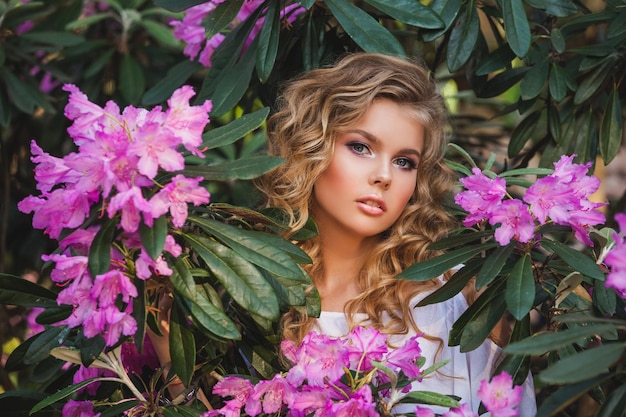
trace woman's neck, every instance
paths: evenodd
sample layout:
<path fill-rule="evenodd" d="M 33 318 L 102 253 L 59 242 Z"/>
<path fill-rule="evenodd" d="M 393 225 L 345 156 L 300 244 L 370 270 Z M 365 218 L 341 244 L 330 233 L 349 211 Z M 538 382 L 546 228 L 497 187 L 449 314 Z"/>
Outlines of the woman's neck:
<path fill-rule="evenodd" d="M 318 277 L 315 277 L 315 282 L 321 298 L 321 306 L 323 311 L 342 311 L 346 303 L 359 295 L 360 291 L 358 280 L 364 265 L 370 255 L 374 243 L 374 239 L 355 239 L 350 237 L 332 236 L 332 234 L 320 234 L 321 244 L 321 253 L 323 261 L 323 270 Z"/>

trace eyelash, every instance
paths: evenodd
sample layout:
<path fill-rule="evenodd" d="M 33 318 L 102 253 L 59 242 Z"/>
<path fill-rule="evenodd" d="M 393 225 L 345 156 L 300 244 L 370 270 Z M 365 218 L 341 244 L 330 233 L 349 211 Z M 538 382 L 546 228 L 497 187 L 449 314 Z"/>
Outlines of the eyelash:
<path fill-rule="evenodd" d="M 352 142 L 347 144 L 347 145 L 355 154 L 360 155 L 364 155 L 372 152 L 368 145 L 360 142 Z M 400 169 L 407 170 L 413 170 L 417 168 L 417 164 L 409 158 L 401 157 L 394 161 L 406 161 L 406 165 L 402 166 L 403 165 L 398 165 Z M 357 150 L 357 148 L 362 148 L 362 150 Z"/>

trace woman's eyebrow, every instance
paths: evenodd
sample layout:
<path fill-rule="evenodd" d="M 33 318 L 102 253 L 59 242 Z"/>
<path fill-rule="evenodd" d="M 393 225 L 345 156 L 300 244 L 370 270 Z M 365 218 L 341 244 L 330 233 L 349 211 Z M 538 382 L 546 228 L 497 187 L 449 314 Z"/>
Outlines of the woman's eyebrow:
<path fill-rule="evenodd" d="M 362 136 L 370 142 L 374 144 L 380 143 L 381 141 L 380 139 L 371 133 L 365 130 L 359 129 L 351 129 L 345 133 L 354 133 L 358 134 Z M 421 159 L 421 153 L 419 150 L 412 148 L 404 148 L 406 149 L 401 149 L 399 153 L 409 155 L 415 155 L 419 159 Z"/>

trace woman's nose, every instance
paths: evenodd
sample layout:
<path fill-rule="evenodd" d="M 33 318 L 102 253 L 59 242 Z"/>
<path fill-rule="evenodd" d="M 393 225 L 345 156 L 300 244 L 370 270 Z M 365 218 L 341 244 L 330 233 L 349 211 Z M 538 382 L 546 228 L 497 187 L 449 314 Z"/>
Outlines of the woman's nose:
<path fill-rule="evenodd" d="M 380 164 L 382 165 L 376 168 L 372 173 L 370 177 L 370 185 L 376 185 L 380 186 L 384 189 L 388 189 L 391 183 L 391 174 L 388 166 Z"/>

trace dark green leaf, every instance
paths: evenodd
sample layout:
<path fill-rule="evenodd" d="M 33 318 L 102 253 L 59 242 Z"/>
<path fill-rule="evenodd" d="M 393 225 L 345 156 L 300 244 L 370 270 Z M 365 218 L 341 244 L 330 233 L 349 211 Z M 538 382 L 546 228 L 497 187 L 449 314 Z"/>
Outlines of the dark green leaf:
<path fill-rule="evenodd" d="M 11 109 L 8 100 L 4 91 L 0 91 L 0 125 L 4 127 L 8 127 L 11 119 Z M 4 65 L 0 64 L 0 68 Z"/>
<path fill-rule="evenodd" d="M 606 401 L 602 405 L 600 410 L 597 415 L 597 417 L 610 417 L 623 415 L 626 408 L 626 384 L 622 384 L 620 387 L 616 387 L 614 391 L 609 393 Z"/>
<path fill-rule="evenodd" d="M 176 89 L 183 85 L 189 78 L 193 74 L 203 68 L 201 64 L 189 60 L 185 60 L 169 68 L 165 77 L 161 78 L 157 84 L 156 84 L 145 93 L 142 98 L 142 104 L 147 105 L 152 105 L 160 103 L 168 99 Z"/>
<path fill-rule="evenodd" d="M 184 11 L 185 10 L 196 5 L 201 4 L 206 2 L 206 0 L 155 0 L 156 4 L 168 10 L 176 12 Z"/>
<path fill-rule="evenodd" d="M 546 353 L 578 342 L 582 339 L 596 335 L 615 328 L 613 324 L 590 324 L 590 325 L 554 332 L 536 334 L 529 338 L 518 341 L 509 345 L 504 348 L 504 352 L 508 354 L 527 355 L 542 355 Z"/>
<path fill-rule="evenodd" d="M 312 7 L 316 0 L 298 0 L 298 3 L 308 10 Z"/>
<path fill-rule="evenodd" d="M 567 357 L 562 359 L 539 374 L 539 378 L 544 382 L 552 384 L 569 384 L 583 381 L 589 379 L 607 372 L 609 367 L 611 366 L 625 354 L 626 350 L 624 343 L 609 343 Z"/>
<path fill-rule="evenodd" d="M 60 400 L 64 399 L 82 388 L 96 381 L 101 380 L 101 378 L 90 378 L 79 383 L 72 385 L 61 390 L 57 392 L 52 395 L 48 396 L 43 400 L 36 404 L 30 411 L 31 415 L 43 409 L 49 405 L 53 404 Z"/>
<path fill-rule="evenodd" d="M 511 242 L 510 244 L 496 248 L 486 259 L 477 275 L 476 285 L 476 289 L 479 290 L 483 287 L 491 283 L 493 280 L 500 272 L 506 263 L 509 257 L 512 253 L 515 247 L 516 242 Z"/>
<path fill-rule="evenodd" d="M 89 271 L 92 277 L 106 273 L 110 269 L 111 255 L 111 249 L 117 225 L 116 218 L 107 221 L 96 234 L 91 244 L 88 260 L 88 265 Z"/>
<path fill-rule="evenodd" d="M 195 300 L 190 299 L 186 300 L 191 313 L 197 323 L 212 334 L 220 338 L 234 340 L 241 340 L 241 335 L 235 323 L 224 313 L 223 309 L 217 307 L 211 300 L 207 292 L 206 285 L 197 289 Z"/>
<path fill-rule="evenodd" d="M 127 53 L 123 55 L 120 67 L 119 76 L 119 85 L 121 94 L 128 102 L 133 103 L 139 102 L 145 88 L 145 80 L 142 68 L 138 61 L 130 54 Z"/>
<path fill-rule="evenodd" d="M 617 85 L 615 85 L 608 99 L 608 105 L 605 107 L 599 134 L 600 150 L 603 159 L 606 165 L 612 161 L 614 157 L 618 154 L 622 142 L 623 130 L 623 122 L 622 109 L 619 91 Z"/>
<path fill-rule="evenodd" d="M 565 245 L 559 242 L 549 240 L 544 238 L 540 240 L 542 245 L 556 254 L 576 271 L 577 271 L 591 278 L 598 279 L 604 282 L 605 278 L 604 274 L 599 267 L 590 257 L 584 255 L 580 252 Z"/>
<path fill-rule="evenodd" d="M 278 301 L 271 287 L 256 268 L 233 251 L 220 243 L 201 237 L 189 235 L 184 235 L 185 238 L 204 261 L 215 276 L 224 286 L 233 299 L 246 310 L 269 320 L 275 320 L 279 315 Z"/>
<path fill-rule="evenodd" d="M 54 324 L 59 322 L 69 317 L 73 311 L 73 306 L 62 304 L 58 306 L 46 306 L 44 310 L 39 313 L 36 318 L 36 322 L 43 325 Z"/>
<path fill-rule="evenodd" d="M 562 33 L 558 28 L 555 27 L 551 29 L 550 35 L 551 43 L 554 49 L 559 53 L 563 53 L 565 50 L 566 46 L 566 42 L 564 37 Z"/>
<path fill-rule="evenodd" d="M 469 281 L 474 277 L 482 262 L 479 260 L 477 261 L 472 261 L 453 274 L 449 280 L 441 287 L 420 301 L 417 305 L 417 307 L 433 304 L 447 300 L 453 297 L 464 289 Z"/>
<path fill-rule="evenodd" d="M 558 143 L 561 141 L 562 132 L 561 129 L 562 126 L 558 108 L 554 105 L 549 105 L 547 111 L 548 128 L 553 140 Z"/>
<path fill-rule="evenodd" d="M 504 21 L 504 27 L 509 44 L 512 50 L 520 57 L 525 57 L 530 47 L 531 36 L 530 35 L 530 28 L 522 0 L 511 0 L 500 2 Z"/>
<path fill-rule="evenodd" d="M 288 242 L 280 243 L 281 247 L 274 246 L 282 239 L 260 232 L 240 229 L 216 220 L 194 216 L 189 216 L 189 220 L 199 226 L 208 233 L 229 247 L 250 262 L 276 275 L 309 282 L 302 269 L 282 249 L 287 244 L 292 245 Z"/>
<path fill-rule="evenodd" d="M 214 117 L 218 117 L 224 114 L 231 109 L 237 104 L 248 88 L 256 61 L 256 50 L 258 43 L 258 37 L 253 42 L 236 65 L 229 69 L 221 78 L 212 96 L 213 108 L 210 114 Z"/>
<path fill-rule="evenodd" d="M 31 114 L 39 107 L 43 108 L 51 113 L 55 112 L 54 108 L 49 103 L 43 93 L 36 87 L 27 82 L 21 80 L 4 66 L 0 68 L 0 73 L 4 79 L 5 86 L 10 99 L 16 107 L 24 113 Z"/>
<path fill-rule="evenodd" d="M 153 260 L 156 260 L 162 253 L 168 233 L 167 223 L 167 219 L 165 215 L 155 219 L 152 226 L 148 226 L 141 222 L 139 229 L 142 246 Z"/>
<path fill-rule="evenodd" d="M 186 299 L 193 301 L 195 301 L 197 295 L 196 292 L 196 283 L 183 257 L 178 257 L 175 261 L 172 275 L 171 275 L 170 279 L 176 291 Z"/>
<path fill-rule="evenodd" d="M 40 335 L 28 348 L 25 355 L 24 362 L 26 364 L 34 364 L 48 357 L 52 349 L 61 346 L 70 329 L 65 326 L 52 326 L 43 331 Z"/>
<path fill-rule="evenodd" d="M 0 304 L 15 305 L 30 307 L 54 307 L 57 305 L 56 300 L 56 294 L 46 288 L 20 277 L 0 273 Z"/>
<path fill-rule="evenodd" d="M 504 178 L 508 181 L 510 176 L 532 175 L 536 175 L 543 176 L 553 174 L 554 170 L 550 168 L 521 168 L 517 169 L 514 169 L 502 172 L 498 174 L 499 177 Z"/>
<path fill-rule="evenodd" d="M 419 28 L 430 29 L 440 29 L 444 27 L 444 23 L 438 15 L 430 8 L 423 5 L 417 1 L 413 0 L 396 0 L 392 2 L 381 0 L 366 0 L 366 2 L 397 20 L 407 24 L 413 25 Z"/>
<path fill-rule="evenodd" d="M 484 251 L 485 251 L 497 245 L 494 242 L 463 247 L 449 252 L 443 255 L 421 262 L 411 265 L 398 275 L 398 278 L 414 281 L 426 281 L 435 278 L 461 264 Z"/>
<path fill-rule="evenodd" d="M 247 180 L 256 178 L 279 165 L 284 161 L 280 158 L 275 156 L 260 155 L 242 158 L 237 160 L 214 165 L 204 166 L 187 166 L 182 172 L 188 175 L 195 176 L 201 176 L 208 181 L 228 181 L 240 179 Z"/>
<path fill-rule="evenodd" d="M 526 254 L 516 262 L 510 275 L 507 279 L 507 284 L 505 296 L 507 306 L 512 315 L 519 321 L 528 314 L 533 305 L 535 294 L 535 283 L 534 276 L 532 271 L 530 255 Z"/>
<path fill-rule="evenodd" d="M 574 101 L 575 104 L 581 104 L 590 98 L 597 91 L 607 78 L 613 75 L 611 69 L 613 65 L 613 60 L 608 58 L 603 60 L 602 64 L 595 69 L 582 80 L 575 94 Z"/>
<path fill-rule="evenodd" d="M 229 26 L 235 19 L 241 8 L 245 0 L 230 0 L 219 4 L 215 8 L 203 21 L 206 31 L 205 35 L 207 39 L 209 39 Z"/>
<path fill-rule="evenodd" d="M 12 351 L 7 359 L 4 368 L 9 372 L 18 371 L 27 367 L 27 364 L 25 363 L 26 353 L 32 344 L 39 338 L 40 338 L 42 333 L 38 333 L 23 342 Z"/>
<path fill-rule="evenodd" d="M 228 124 L 209 131 L 203 134 L 203 142 L 201 147 L 211 149 L 230 144 L 245 136 L 262 125 L 266 118 L 269 112 L 269 108 L 265 107 L 252 113 L 246 114 L 234 120 Z"/>
<path fill-rule="evenodd" d="M 162 45 L 167 47 L 176 48 L 180 46 L 180 41 L 174 37 L 172 30 L 168 27 L 158 22 L 151 20 L 144 19 L 141 23 L 149 34 L 154 38 Z"/>
<path fill-rule="evenodd" d="M 576 401 L 581 396 L 586 393 L 594 387 L 605 381 L 607 377 L 598 377 L 578 383 L 564 386 L 560 388 L 553 393 L 542 402 L 537 411 L 537 417 L 548 417 L 558 415 L 557 413 Z"/>
<path fill-rule="evenodd" d="M 78 19 L 71 22 L 65 25 L 65 30 L 71 31 L 88 27 L 100 21 L 111 17 L 111 13 L 98 13 L 88 16 L 82 16 Z"/>
<path fill-rule="evenodd" d="M 533 65 L 525 74 L 520 84 L 520 89 L 521 95 L 524 100 L 530 100 L 536 98 L 541 92 L 549 76 L 550 62 L 548 58 L 546 57 Z"/>
<path fill-rule="evenodd" d="M 473 242 L 480 241 L 486 237 L 493 235 L 493 231 L 477 231 L 471 230 L 468 233 L 452 234 L 429 245 L 427 250 L 442 250 L 465 245 L 468 243 Z"/>
<path fill-rule="evenodd" d="M 29 40 L 33 42 L 61 47 L 74 46 L 85 41 L 83 37 L 69 32 L 47 31 L 43 31 L 37 32 L 33 31 L 20 34 L 20 38 Z"/>
<path fill-rule="evenodd" d="M 468 3 L 466 8 L 457 19 L 454 27 L 451 32 L 448 44 L 447 53 L 447 62 L 449 70 L 453 73 L 464 65 L 472 54 L 477 41 L 480 24 L 476 9 L 473 7 L 473 3 Z"/>
<path fill-rule="evenodd" d="M 280 34 L 280 2 L 275 1 L 270 3 L 260 32 L 258 36 L 259 42 L 256 52 L 256 71 L 262 83 L 266 82 L 270 75 L 274 66 L 276 59 L 278 50 Z"/>
<path fill-rule="evenodd" d="M 613 289 L 607 288 L 603 281 L 598 280 L 594 280 L 594 285 L 592 295 L 593 303 L 603 315 L 607 317 L 611 317 L 615 313 L 617 302 L 617 295 Z"/>
<path fill-rule="evenodd" d="M 376 52 L 399 56 L 405 56 L 405 52 L 396 38 L 384 27 L 377 21 L 361 9 L 345 0 L 325 0 L 325 4 L 348 35 L 364 50 L 368 52 Z"/>
<path fill-rule="evenodd" d="M 485 98 L 495 97 L 504 93 L 518 83 L 524 76 L 528 69 L 527 67 L 516 67 L 499 73 L 492 78 L 488 80 L 482 88 L 478 89 L 477 93 L 480 97 Z"/>
<path fill-rule="evenodd" d="M 148 293 L 146 291 L 146 281 L 139 279 L 135 280 L 135 285 L 137 290 L 138 296 L 132 300 L 132 308 L 133 306 L 132 316 L 137 323 L 137 329 L 133 336 L 134 343 L 138 352 L 143 352 L 144 343 L 146 334 L 147 318 L 148 315 L 146 298 L 148 297 Z"/>
<path fill-rule="evenodd" d="M 98 409 L 98 412 L 100 412 L 100 417 L 116 417 L 126 415 L 125 411 L 129 410 L 139 404 L 139 400 L 135 400 L 126 399 L 122 403 L 114 405 L 104 409 Z"/>
<path fill-rule="evenodd" d="M 444 28 L 439 30 L 425 31 L 423 37 L 424 41 L 429 42 L 435 40 L 440 37 L 445 33 L 446 33 L 455 20 L 461 9 L 462 0 L 433 0 L 430 4 L 430 8 L 441 18 L 444 23 Z"/>
<path fill-rule="evenodd" d="M 513 377 L 513 381 L 515 385 L 522 385 L 529 376 L 531 360 L 531 356 L 515 355 L 506 355 L 502 361 L 497 364 L 496 368 L 492 371 L 492 375 L 496 375 L 503 371 L 505 371 Z M 528 315 L 522 320 L 516 321 L 510 338 L 510 342 L 524 339 L 531 336 L 530 315 Z"/>
<path fill-rule="evenodd" d="M 189 387 L 195 369 L 196 359 L 195 339 L 193 333 L 188 327 L 187 318 L 176 303 L 174 303 L 171 312 L 170 326 L 169 343 L 172 361 L 172 371 L 179 376 L 185 387 Z"/>
<path fill-rule="evenodd" d="M 487 75 L 493 72 L 509 67 L 515 58 L 515 54 L 510 48 L 508 44 L 505 44 L 489 54 L 486 58 L 482 60 L 475 72 L 476 75 Z"/>
<path fill-rule="evenodd" d="M 91 63 L 85 70 L 84 74 L 84 78 L 88 79 L 99 73 L 110 61 L 113 56 L 116 52 L 115 49 L 111 48 L 99 54 Z"/>
<path fill-rule="evenodd" d="M 574 14 L 578 12 L 578 10 L 574 3 L 570 0 L 525 0 L 529 5 L 533 7 L 541 10 L 545 10 L 547 14 L 552 15 L 558 17 L 563 17 L 568 16 Z"/>
<path fill-rule="evenodd" d="M 508 147 L 508 155 L 510 159 L 518 155 L 528 140 L 531 139 L 532 135 L 537 133 L 537 123 L 541 115 L 541 111 L 535 111 L 523 119 L 512 132 Z"/>
<path fill-rule="evenodd" d="M 549 76 L 549 90 L 552 97 L 556 102 L 560 102 L 565 96 L 567 92 L 567 87 L 566 76 L 563 68 L 558 65 L 558 63 L 552 63 L 551 70 Z"/>

